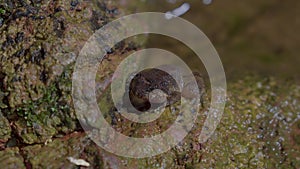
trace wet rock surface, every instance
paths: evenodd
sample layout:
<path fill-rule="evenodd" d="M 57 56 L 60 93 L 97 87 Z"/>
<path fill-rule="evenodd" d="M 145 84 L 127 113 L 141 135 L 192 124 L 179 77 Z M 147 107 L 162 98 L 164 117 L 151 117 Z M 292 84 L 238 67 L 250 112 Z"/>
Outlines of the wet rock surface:
<path fill-rule="evenodd" d="M 275 79 L 269 78 L 262 79 L 258 78 L 248 77 L 230 85 L 228 90 L 229 92 L 227 106 L 220 125 L 211 140 L 210 149 L 208 154 L 215 155 L 213 156 L 207 155 L 213 159 L 208 158 L 205 161 L 210 164 L 214 158 L 215 167 L 224 165 L 224 163 L 230 167 L 239 168 L 299 168 L 299 158 L 298 145 L 294 143 L 292 135 L 298 135 L 292 131 L 299 118 L 299 91 L 299 85 L 296 85 L 292 82 L 286 82 L 286 86 Z"/>
<path fill-rule="evenodd" d="M 16 160 L 24 159 L 24 165 L 28 168 L 75 168 L 77 167 L 68 160 L 68 156 L 77 159 L 83 159 L 89 163 L 91 168 L 211 168 L 220 168 L 224 167 L 229 168 L 299 168 L 299 114 L 300 108 L 298 103 L 300 99 L 300 86 L 290 83 L 288 87 L 273 79 L 269 79 L 253 77 L 247 77 L 245 79 L 229 84 L 229 89 L 227 103 L 223 117 L 219 126 L 211 138 L 205 143 L 200 144 L 198 140 L 199 135 L 208 110 L 209 100 L 208 93 L 205 97 L 204 105 L 204 109 L 199 112 L 199 116 L 194 127 L 187 137 L 176 146 L 166 153 L 154 157 L 142 159 L 135 159 L 119 157 L 103 150 L 87 137 L 84 132 L 73 132 L 60 138 L 52 138 L 41 144 L 30 145 L 18 148 L 7 148 L 0 152 L 5 154 L 5 159 Z M 106 120 L 118 131 L 134 137 L 142 137 L 151 134 L 161 132 L 161 126 L 164 126 L 169 116 L 163 115 L 157 122 L 148 126 L 136 125 L 128 121 L 112 120 L 112 118 L 120 118 L 112 109 L 106 112 L 111 112 L 111 116 L 106 116 Z M 104 109 L 102 104 L 98 105 Z"/>
<path fill-rule="evenodd" d="M 8 141 L 9 138 L 10 140 L 11 134 L 11 130 L 9 122 L 3 115 L 0 110 L 0 144 L 1 142 L 4 143 Z"/>
<path fill-rule="evenodd" d="M 18 144 L 30 144 L 43 143 L 47 140 L 53 137 L 59 137 L 77 130 L 81 130 L 77 122 L 72 104 L 71 93 L 71 79 L 74 63 L 78 54 L 88 38 L 98 29 L 106 23 L 122 15 L 123 11 L 119 10 L 115 4 L 111 1 L 35 1 L 15 0 L 17 1 L 1 1 L 0 6 L 1 29 L 0 48 L 0 106 L 3 117 L 1 115 L 1 124 L 6 125 L 7 121 L 13 129 L 13 137 L 18 137 Z M 7 141 L 10 129 L 6 133 L 1 132 L 1 140 Z M 121 46 L 119 50 L 123 50 Z M 133 49 L 125 49 L 129 51 Z"/>
<path fill-rule="evenodd" d="M 26 156 L 27 152 L 21 153 L 17 152 L 14 147 L 22 148 L 30 145 L 38 145 L 43 144 L 54 138 L 59 138 L 74 132 L 82 130 L 75 115 L 72 103 L 71 92 L 72 75 L 74 64 L 78 54 L 85 43 L 94 32 L 106 23 L 123 15 L 124 12 L 117 7 L 113 1 L 106 0 L 100 1 L 65 1 L 61 0 L 57 1 L 37 1 L 17 0 L 9 1 L 5 0 L 0 2 L 0 96 L 0 148 L 1 152 L 14 160 L 19 161 L 15 154 L 21 154 Z M 131 45 L 125 39 L 124 45 L 115 47 L 112 51 L 132 51 L 137 49 L 138 44 L 130 41 Z M 2 159 L 0 166 L 4 166 L 9 163 Z M 27 168 L 30 161 L 23 163 Z M 115 57 L 115 53 L 111 52 L 111 55 Z M 16 164 L 15 168 L 21 168 Z M 134 48 L 126 48 L 131 46 Z M 17 153 L 9 153 L 13 151 Z"/>
<path fill-rule="evenodd" d="M 209 100 L 209 90 L 205 97 L 204 104 L 204 109 L 200 110 L 199 116 L 194 128 L 185 139 L 178 145 L 168 152 L 160 156 L 138 161 L 142 164 L 154 168 L 211 168 L 281 168 L 299 168 L 299 130 L 300 108 L 298 103 L 300 99 L 300 90 L 299 85 L 294 84 L 292 81 L 283 83 L 273 78 L 249 77 L 243 79 L 229 84 L 226 108 L 220 124 L 214 134 L 206 143 L 200 144 L 198 140 L 204 121 L 208 112 Z M 148 136 L 154 133 L 157 134 L 161 133 L 165 127 L 167 127 L 166 123 L 172 123 L 172 114 L 162 114 L 157 122 L 147 125 L 133 124 L 116 113 L 112 113 L 107 116 L 107 121 L 118 131 L 129 136 L 139 137 Z M 100 100 L 99 107 L 114 111 L 112 108 L 105 107 L 102 100 Z M 128 160 L 131 162 L 135 160 Z"/>
<path fill-rule="evenodd" d="M 0 151 L 0 163 L 3 168 L 12 169 L 18 168 L 19 169 L 25 169 L 26 167 L 24 163 L 24 160 L 20 153 L 20 152 L 19 148 L 9 148 L 3 151 Z"/>

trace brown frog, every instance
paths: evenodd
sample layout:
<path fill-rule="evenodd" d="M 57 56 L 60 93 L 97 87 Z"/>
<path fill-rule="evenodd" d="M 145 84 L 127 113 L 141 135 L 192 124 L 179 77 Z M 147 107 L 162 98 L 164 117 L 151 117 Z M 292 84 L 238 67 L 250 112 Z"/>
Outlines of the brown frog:
<path fill-rule="evenodd" d="M 196 90 L 200 90 L 199 91 L 200 100 L 202 101 L 202 95 L 204 94 L 205 88 L 204 82 L 202 77 L 200 73 L 196 72 L 189 76 L 183 76 L 181 72 L 176 69 L 168 67 L 169 73 L 170 69 L 174 69 L 174 73 L 172 73 L 172 76 L 166 72 L 158 68 L 146 69 L 140 72 L 134 76 L 127 87 L 127 92 L 130 100 L 127 99 L 127 101 L 123 99 L 124 104 L 130 104 L 127 102 L 131 101 L 130 102 L 136 110 L 144 112 L 148 110 L 154 108 L 161 106 L 165 101 L 167 106 L 168 106 L 176 102 L 180 101 L 182 95 L 185 98 L 190 99 L 195 98 L 197 94 Z M 196 79 L 197 85 L 193 85 L 191 75 Z M 174 78 L 173 79 L 174 75 L 175 77 L 179 81 L 179 85 Z M 180 93 L 180 88 L 183 90 Z M 162 91 L 157 93 L 157 90 Z"/>

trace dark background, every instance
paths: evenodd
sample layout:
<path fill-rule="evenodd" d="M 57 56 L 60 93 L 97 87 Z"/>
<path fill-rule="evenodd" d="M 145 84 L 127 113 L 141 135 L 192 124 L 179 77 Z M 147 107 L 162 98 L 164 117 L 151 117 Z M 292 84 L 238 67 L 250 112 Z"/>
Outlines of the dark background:
<path fill-rule="evenodd" d="M 300 59 L 299 55 L 300 33 L 300 1 L 294 0 L 263 0 L 249 0 L 245 1 L 229 0 L 213 0 L 210 5 L 206 5 L 200 0 L 177 0 L 175 4 L 165 0 L 149 0 L 145 1 L 137 0 L 122 0 L 120 3 L 135 12 L 153 11 L 162 12 L 166 12 L 174 9 L 186 2 L 191 5 L 191 9 L 185 14 L 181 16 L 194 24 L 204 32 L 212 42 L 219 54 L 223 63 L 228 80 L 238 79 L 246 75 L 251 74 L 266 77 L 274 77 L 283 80 L 292 79 L 299 82 Z M 171 51 L 183 58 L 188 58 L 187 61 L 192 67 L 203 69 L 199 61 L 188 48 L 176 41 L 170 38 L 155 35 L 150 37 L 148 41 L 147 47 L 160 47 Z"/>

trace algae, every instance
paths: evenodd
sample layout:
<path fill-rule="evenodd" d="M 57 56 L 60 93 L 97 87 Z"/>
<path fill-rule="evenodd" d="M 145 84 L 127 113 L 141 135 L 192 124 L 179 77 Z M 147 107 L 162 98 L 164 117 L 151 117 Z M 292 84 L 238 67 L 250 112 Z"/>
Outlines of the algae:
<path fill-rule="evenodd" d="M 1 109 L 0 111 L 0 143 L 2 142 L 6 143 L 4 142 L 8 141 L 9 138 L 10 140 L 11 134 L 11 128 L 9 122 L 3 115 L 1 112 Z"/>
<path fill-rule="evenodd" d="M 17 148 L 10 148 L 3 151 L 0 151 L 0 161 L 1 167 L 8 169 L 14 169 L 16 168 L 21 169 L 25 169 L 26 167 L 23 162 L 24 160 L 20 153 L 20 150 Z"/>

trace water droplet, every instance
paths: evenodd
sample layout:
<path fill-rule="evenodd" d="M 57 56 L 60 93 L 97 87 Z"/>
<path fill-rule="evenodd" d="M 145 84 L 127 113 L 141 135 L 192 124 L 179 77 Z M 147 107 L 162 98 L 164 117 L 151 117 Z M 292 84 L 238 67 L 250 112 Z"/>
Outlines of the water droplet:
<path fill-rule="evenodd" d="M 212 0 L 203 0 L 202 2 L 204 3 L 202 4 L 209 5 L 212 3 Z"/>

